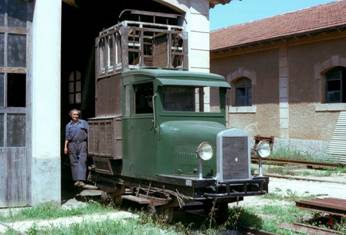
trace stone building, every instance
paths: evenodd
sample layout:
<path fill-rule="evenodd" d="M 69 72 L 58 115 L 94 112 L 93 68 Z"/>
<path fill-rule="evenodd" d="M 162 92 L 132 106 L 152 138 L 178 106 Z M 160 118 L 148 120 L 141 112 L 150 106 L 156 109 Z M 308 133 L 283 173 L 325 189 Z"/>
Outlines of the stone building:
<path fill-rule="evenodd" d="M 189 45 L 188 50 L 189 59 L 188 66 L 189 70 L 209 71 L 209 8 L 219 3 L 226 3 L 230 0 L 164 0 L 118 1 L 98 0 L 0 0 L 0 162 L 0 207 L 25 206 L 50 201 L 61 202 L 61 176 L 66 174 L 61 172 L 61 162 L 64 157 L 61 153 L 63 138 L 63 128 L 68 119 L 67 112 L 72 107 L 78 107 L 84 110 L 84 119 L 93 115 L 93 103 L 88 100 L 93 94 L 93 80 L 88 78 L 93 77 L 95 39 L 99 31 L 116 24 L 121 11 L 125 9 L 133 9 L 178 14 L 183 15 L 185 19 L 181 24 L 188 36 Z"/>
<path fill-rule="evenodd" d="M 339 1 L 244 24 L 237 25 L 211 32 L 211 71 L 224 75 L 233 87 L 229 95 L 229 126 L 245 128 L 253 135 L 272 136 L 276 138 L 276 148 L 282 148 L 314 155 L 346 163 L 346 36 L 346 1 Z"/>

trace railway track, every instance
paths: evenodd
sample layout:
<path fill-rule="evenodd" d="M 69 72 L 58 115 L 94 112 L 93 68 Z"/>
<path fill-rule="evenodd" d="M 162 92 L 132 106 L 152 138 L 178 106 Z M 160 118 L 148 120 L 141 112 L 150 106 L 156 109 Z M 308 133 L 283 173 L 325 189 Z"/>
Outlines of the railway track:
<path fill-rule="evenodd" d="M 342 166 L 344 166 L 343 165 L 335 163 L 327 163 L 315 162 L 300 160 L 279 159 L 276 158 L 266 158 L 261 160 L 266 163 L 283 164 L 293 164 L 304 165 L 311 168 L 325 169 L 328 168 L 336 168 Z M 252 162 L 258 163 L 257 162 L 260 160 L 256 157 L 252 157 Z"/>

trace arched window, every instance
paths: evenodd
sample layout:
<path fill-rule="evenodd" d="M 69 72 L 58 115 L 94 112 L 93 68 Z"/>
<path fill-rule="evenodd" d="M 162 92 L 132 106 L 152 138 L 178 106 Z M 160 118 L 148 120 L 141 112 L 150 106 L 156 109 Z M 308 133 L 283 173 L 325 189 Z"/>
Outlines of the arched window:
<path fill-rule="evenodd" d="M 250 78 L 242 77 L 233 82 L 234 95 L 234 99 L 233 106 L 252 106 L 252 86 Z"/>
<path fill-rule="evenodd" d="M 328 103 L 342 103 L 346 102 L 346 67 L 342 67 L 338 66 L 340 67 L 335 67 L 331 69 L 325 73 L 326 84 L 325 86 L 326 90 L 325 97 L 325 102 Z"/>

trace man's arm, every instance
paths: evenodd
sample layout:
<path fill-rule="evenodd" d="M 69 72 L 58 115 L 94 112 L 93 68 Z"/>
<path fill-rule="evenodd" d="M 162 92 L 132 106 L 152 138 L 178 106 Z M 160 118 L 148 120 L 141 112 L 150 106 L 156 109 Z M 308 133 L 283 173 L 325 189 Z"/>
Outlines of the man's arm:
<path fill-rule="evenodd" d="M 67 156 L 68 152 L 68 146 L 69 140 L 68 140 L 70 137 L 68 125 L 68 123 L 65 128 L 65 137 L 64 150 L 64 154 L 66 154 Z"/>
<path fill-rule="evenodd" d="M 68 154 L 68 142 L 70 141 L 66 140 L 65 139 L 64 148 L 64 154 L 68 155 L 66 154 Z"/>

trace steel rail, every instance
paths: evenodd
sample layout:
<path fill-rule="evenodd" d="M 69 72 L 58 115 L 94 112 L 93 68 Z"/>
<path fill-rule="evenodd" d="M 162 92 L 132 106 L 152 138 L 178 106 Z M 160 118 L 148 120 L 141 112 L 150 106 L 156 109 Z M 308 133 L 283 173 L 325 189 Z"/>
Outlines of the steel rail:
<path fill-rule="evenodd" d="M 335 230 L 319 227 L 307 224 L 299 223 L 294 223 L 292 224 L 283 224 L 279 226 L 282 228 L 291 231 L 301 233 L 311 234 L 318 235 L 339 235 L 344 234 L 340 232 Z"/>
<path fill-rule="evenodd" d="M 302 160 L 281 159 L 272 158 L 264 158 L 263 161 L 268 162 L 272 162 L 289 164 L 291 163 L 298 164 L 315 167 L 326 168 L 335 168 L 340 166 L 344 166 L 342 164 L 334 163 L 328 163 L 314 162 Z M 252 161 L 254 162 L 258 162 L 260 160 L 256 157 L 252 157 Z"/>

